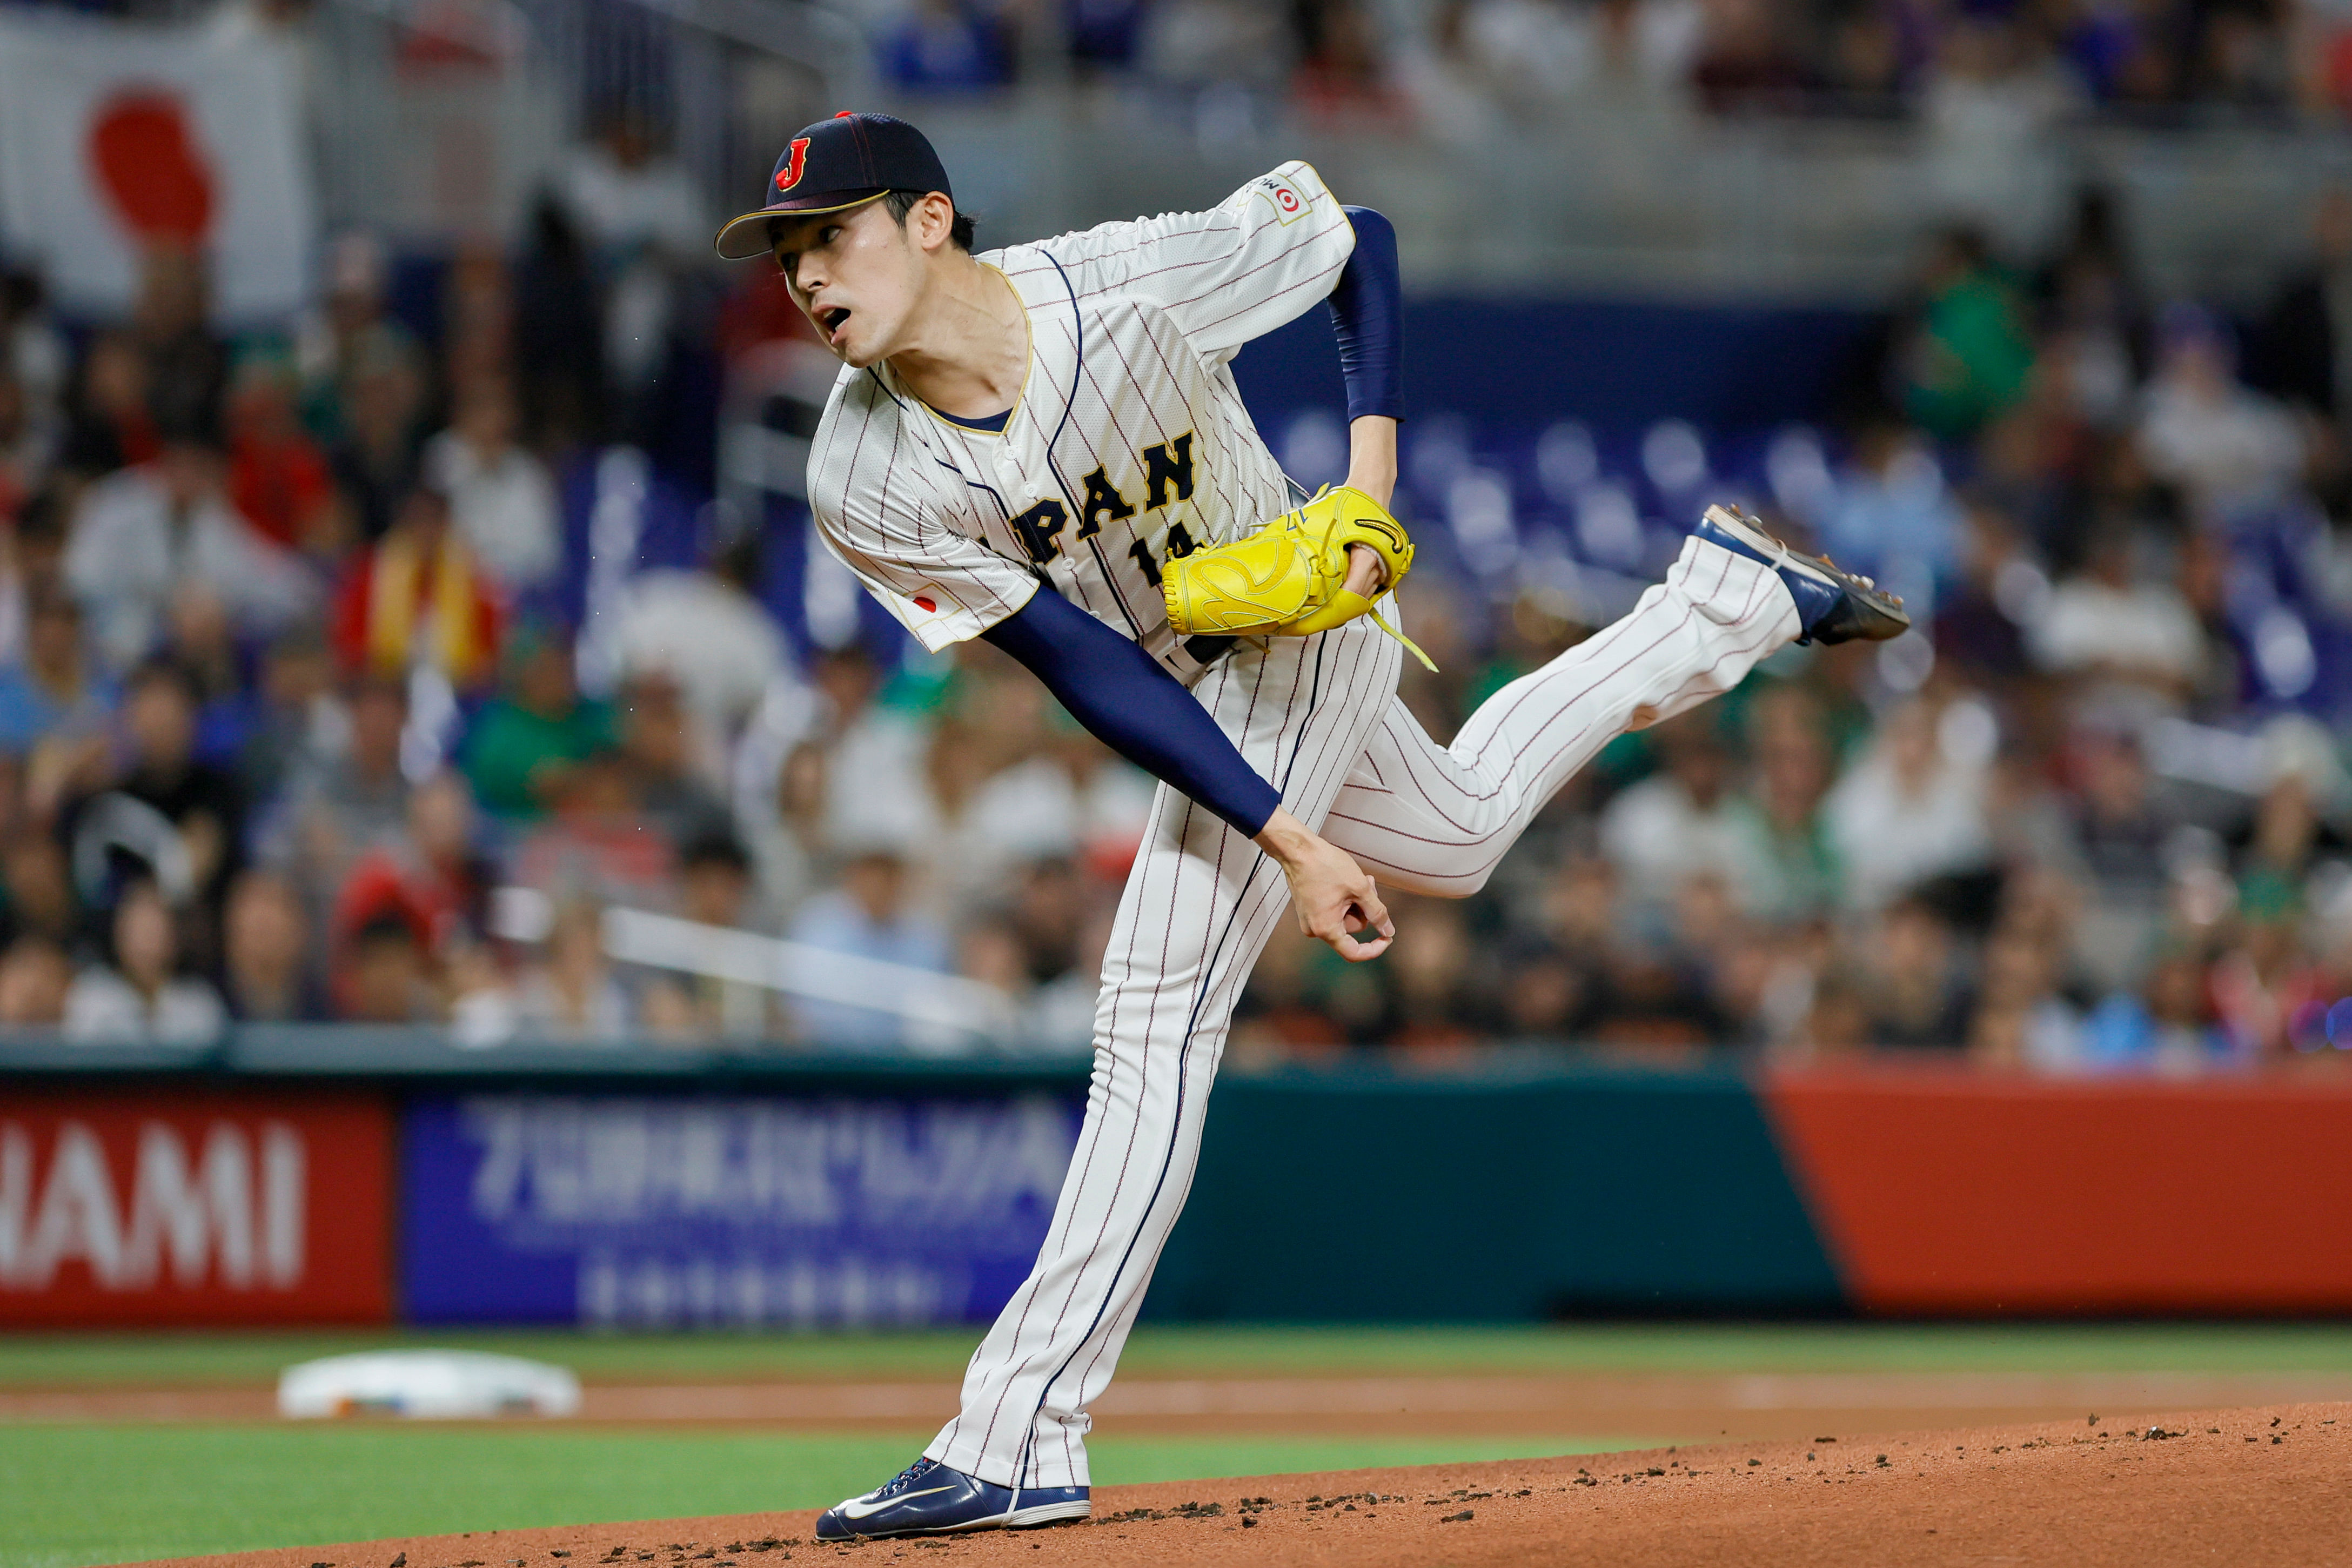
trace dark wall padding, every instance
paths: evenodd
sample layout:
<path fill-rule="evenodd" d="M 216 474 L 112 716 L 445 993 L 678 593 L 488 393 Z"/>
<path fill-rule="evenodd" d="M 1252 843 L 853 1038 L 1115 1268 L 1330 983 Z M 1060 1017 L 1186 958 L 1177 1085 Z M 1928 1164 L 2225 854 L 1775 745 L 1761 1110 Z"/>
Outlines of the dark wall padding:
<path fill-rule="evenodd" d="M 1504 1321 L 1591 1313 L 1700 1310 L 1732 1313 L 1821 1311 L 1840 1306 L 1840 1285 L 1790 1184 L 1750 1088 L 1732 1073 L 1664 1074 L 1592 1069 L 1514 1078 L 1446 1079 L 1372 1071 L 1227 1079 L 1213 1089 L 1200 1170 L 1186 1210 L 1162 1258 L 1146 1310 L 1159 1318 L 1272 1321 Z"/>

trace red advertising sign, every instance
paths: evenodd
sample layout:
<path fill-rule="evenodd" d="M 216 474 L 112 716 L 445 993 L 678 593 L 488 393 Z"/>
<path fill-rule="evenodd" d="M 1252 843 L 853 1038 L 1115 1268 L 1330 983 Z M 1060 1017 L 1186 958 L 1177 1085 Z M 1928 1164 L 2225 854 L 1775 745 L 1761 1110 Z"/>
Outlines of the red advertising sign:
<path fill-rule="evenodd" d="M 0 1328 L 385 1322 L 391 1318 L 392 1114 L 382 1098 L 340 1093 L 213 1091 L 192 1088 L 182 1091 L 0 1091 Z"/>
<path fill-rule="evenodd" d="M 1881 1313 L 2345 1312 L 2352 1310 L 2352 1215 L 2329 1195 L 2333 1171 L 2352 1137 L 2352 1085 L 2306 1079 L 2211 1079 L 2195 1082 L 2011 1079 L 1935 1069 L 1873 1067 L 1769 1077 L 1763 1090 L 1767 1114 L 1857 1306 Z"/>

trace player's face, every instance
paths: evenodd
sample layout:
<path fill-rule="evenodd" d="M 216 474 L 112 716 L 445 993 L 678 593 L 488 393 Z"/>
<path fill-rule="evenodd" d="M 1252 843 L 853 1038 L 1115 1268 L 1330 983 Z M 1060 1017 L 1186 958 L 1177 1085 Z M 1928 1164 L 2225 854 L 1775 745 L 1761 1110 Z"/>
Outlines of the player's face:
<path fill-rule="evenodd" d="M 882 200 L 876 200 L 854 210 L 798 220 L 780 228 L 774 250 L 793 296 L 832 351 L 848 364 L 863 368 L 888 356 L 895 349 L 922 287 L 926 256 Z"/>

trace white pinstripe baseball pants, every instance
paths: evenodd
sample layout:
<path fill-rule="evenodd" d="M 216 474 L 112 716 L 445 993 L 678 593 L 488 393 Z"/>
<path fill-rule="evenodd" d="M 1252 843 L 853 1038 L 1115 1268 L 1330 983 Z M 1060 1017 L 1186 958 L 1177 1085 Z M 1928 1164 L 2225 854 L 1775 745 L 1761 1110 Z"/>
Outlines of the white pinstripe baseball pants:
<path fill-rule="evenodd" d="M 1163 785 L 1144 846 L 1126 886 L 1107 954 L 1087 1113 L 1041 1256 L 969 1363 L 959 1413 L 925 1452 L 934 1459 L 1001 1486 L 1087 1486 L 1087 1408 L 1108 1384 L 1160 1251 L 1190 1190 L 1209 1092 L 1238 993 L 1289 900 L 1280 869 L 1234 830 Z M 1643 718 L 1666 719 L 1730 688 L 1800 630 L 1792 600 L 1768 567 L 1696 539 L 1628 616 L 1484 702 L 1449 749 L 1436 746 L 1394 696 L 1400 648 L 1364 619 L 1316 637 L 1242 645 L 1203 676 L 1194 691 L 1301 820 L 1351 853 L 1383 884 L 1446 897 L 1470 894 L 1549 797 L 1607 742 Z"/>

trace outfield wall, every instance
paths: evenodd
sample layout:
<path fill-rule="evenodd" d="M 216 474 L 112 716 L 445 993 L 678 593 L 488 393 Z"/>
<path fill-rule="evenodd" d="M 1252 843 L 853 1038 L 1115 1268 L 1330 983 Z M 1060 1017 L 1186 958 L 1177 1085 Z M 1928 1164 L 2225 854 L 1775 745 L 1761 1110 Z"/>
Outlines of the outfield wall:
<path fill-rule="evenodd" d="M 737 1058 L 671 1051 L 467 1053 L 419 1037 L 270 1034 L 196 1057 L 18 1049 L 0 1060 L 0 1327 L 574 1322 L 594 1327 L 910 1325 L 984 1321 L 1011 1294 L 1045 1233 L 1087 1088 L 1072 1067 Z M 1897 1068 L 1755 1078 L 1719 1068 L 1659 1073 L 1517 1056 L 1475 1072 L 1411 1073 L 1370 1066 L 1230 1078 L 1217 1086 L 1188 1209 L 1160 1261 L 1147 1311 L 1161 1321 L 1505 1321 L 1637 1313 L 1964 1315 L 2352 1312 L 2352 1208 L 2338 1192 L 2342 1152 L 2352 1147 L 2352 1085 L 2284 1081 L 2052 1082 Z"/>

